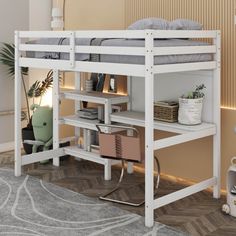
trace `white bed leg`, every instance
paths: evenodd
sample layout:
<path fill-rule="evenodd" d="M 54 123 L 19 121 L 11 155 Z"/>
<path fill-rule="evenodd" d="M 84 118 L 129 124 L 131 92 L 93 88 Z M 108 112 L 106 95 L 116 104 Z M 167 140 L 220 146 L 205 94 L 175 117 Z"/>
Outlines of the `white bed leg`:
<path fill-rule="evenodd" d="M 75 89 L 80 91 L 81 89 L 81 79 L 80 72 L 75 72 L 75 80 L 74 78 Z M 81 129 L 79 127 L 75 127 L 75 135 L 76 139 L 75 142 L 78 146 L 78 144 L 81 134 L 80 133 Z M 80 105 L 80 101 L 75 101 L 75 115 L 78 109 L 79 111 L 81 107 Z M 81 158 L 76 157 L 74 158 L 78 161 L 81 161 Z"/>
<path fill-rule="evenodd" d="M 86 152 L 87 150 L 87 139 L 88 141 L 87 135 L 88 137 L 87 133 L 87 129 L 83 129 L 83 140 L 84 140 L 83 144 L 83 148 Z"/>
<path fill-rule="evenodd" d="M 75 85 L 75 89 L 80 91 L 81 89 L 81 83 L 80 72 L 75 72 L 75 79 L 74 83 Z M 80 128 L 76 127 L 75 128 L 75 134 L 76 140 L 78 143 L 78 139 L 80 138 Z M 75 101 L 75 115 L 77 111 L 80 110 L 81 106 L 80 105 L 80 101 Z"/>
<path fill-rule="evenodd" d="M 107 161 L 104 167 L 104 179 L 107 181 L 111 180 L 111 160 L 107 160 Z"/>
<path fill-rule="evenodd" d="M 53 92 L 52 90 L 53 96 L 52 95 L 53 102 L 53 149 L 55 149 L 59 148 L 59 71 L 57 70 L 53 70 Z M 60 164 L 60 159 L 59 157 L 55 157 L 54 159 L 53 157 L 53 165 L 55 166 L 59 166 Z"/>
<path fill-rule="evenodd" d="M 22 164 L 21 157 L 21 69 L 19 65 L 19 57 L 20 59 L 19 50 L 19 34 L 16 30 L 15 35 L 15 82 L 14 80 L 15 86 L 15 125 L 14 123 L 15 134 L 15 176 L 21 176 L 21 168 Z"/>
<path fill-rule="evenodd" d="M 132 110 L 132 78 L 133 77 L 129 76 L 127 78 L 127 93 L 129 97 L 129 102 L 127 104 L 127 109 L 128 111 Z"/>
<path fill-rule="evenodd" d="M 111 124 L 110 117 L 111 109 L 111 105 L 109 101 L 110 100 L 107 100 L 104 105 L 105 114 L 104 115 L 104 123 L 107 124 Z M 107 180 L 111 180 L 111 160 L 107 160 L 107 161 L 104 167 L 104 179 Z"/>
<path fill-rule="evenodd" d="M 129 96 L 129 102 L 127 104 L 127 109 L 128 111 L 132 110 L 132 78 L 133 77 L 129 76 L 127 78 L 127 93 Z M 127 172 L 128 174 L 132 174 L 133 172 L 133 164 L 132 162 L 128 162 L 127 165 Z M 133 136 L 133 132 L 132 130 L 128 130 L 127 133 L 127 135 Z"/>
<path fill-rule="evenodd" d="M 216 39 L 214 40 L 214 44 L 215 44 L 217 48 L 217 52 L 215 55 L 215 61 L 217 61 L 217 68 L 214 70 L 213 75 L 213 89 L 214 93 L 213 104 L 213 122 L 216 124 L 217 128 L 217 132 L 215 136 L 214 134 L 213 141 L 213 173 L 214 177 L 217 177 L 217 184 L 214 186 L 213 191 L 213 197 L 216 198 L 220 198 L 221 182 L 220 177 L 221 179 L 221 147 L 220 149 L 221 141 L 221 118 L 220 109 L 221 97 L 220 99 L 221 89 L 220 91 L 221 83 L 220 79 L 221 77 L 221 53 L 220 49 L 221 45 L 221 37 L 220 30 L 219 32 L 218 30 Z"/>
<path fill-rule="evenodd" d="M 145 40 L 145 48 L 146 52 L 145 63 L 146 66 L 145 71 L 145 225 L 148 227 L 152 227 L 154 223 L 154 188 L 153 179 L 154 175 L 153 170 L 154 165 L 153 163 L 154 141 L 154 123 L 153 119 L 154 115 L 153 107 L 154 97 L 154 92 L 153 90 L 154 86 L 153 63 L 154 58 L 153 53 L 153 49 L 154 43 L 153 34 L 151 30 L 147 30 Z"/>
<path fill-rule="evenodd" d="M 133 163 L 132 162 L 128 162 L 127 165 L 127 173 L 129 174 L 133 174 Z"/>

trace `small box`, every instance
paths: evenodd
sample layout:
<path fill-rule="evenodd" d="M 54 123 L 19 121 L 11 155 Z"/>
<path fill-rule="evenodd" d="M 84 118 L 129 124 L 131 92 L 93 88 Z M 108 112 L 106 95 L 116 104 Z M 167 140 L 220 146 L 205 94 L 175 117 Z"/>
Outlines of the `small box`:
<path fill-rule="evenodd" d="M 177 122 L 178 120 L 178 109 L 179 107 L 178 102 L 174 101 L 158 101 L 154 103 L 154 119 L 157 120 L 168 122 Z"/>

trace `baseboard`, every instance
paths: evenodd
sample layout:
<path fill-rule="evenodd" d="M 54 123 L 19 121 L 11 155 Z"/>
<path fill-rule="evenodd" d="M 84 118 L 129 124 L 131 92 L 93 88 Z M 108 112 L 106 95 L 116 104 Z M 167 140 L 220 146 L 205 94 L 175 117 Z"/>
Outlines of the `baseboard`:
<path fill-rule="evenodd" d="M 8 152 L 9 151 L 14 150 L 14 140 L 13 142 L 1 143 L 0 146 L 0 153 L 4 152 Z"/>

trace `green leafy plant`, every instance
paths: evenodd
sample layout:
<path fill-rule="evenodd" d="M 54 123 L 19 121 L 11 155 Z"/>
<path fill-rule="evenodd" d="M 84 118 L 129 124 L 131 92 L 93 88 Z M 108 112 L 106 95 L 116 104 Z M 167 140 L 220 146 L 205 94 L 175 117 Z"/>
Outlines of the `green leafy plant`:
<path fill-rule="evenodd" d="M 28 97 L 33 99 L 33 105 L 35 102 L 34 98 L 40 98 L 39 105 L 41 105 L 42 98 L 45 93 L 46 93 L 48 89 L 52 87 L 53 81 L 53 72 L 51 69 L 47 74 L 45 79 L 42 81 L 35 81 L 29 89 L 27 95 Z"/>
<path fill-rule="evenodd" d="M 15 48 L 14 44 L 4 43 L 1 49 L 0 50 L 0 63 L 1 63 L 7 67 L 7 71 L 9 76 L 12 77 L 14 77 L 15 73 Z M 27 111 L 26 116 L 28 120 L 29 123 L 30 121 L 30 114 L 29 103 L 27 97 L 27 93 L 26 86 L 25 82 L 24 77 L 28 75 L 28 68 L 26 67 L 22 67 L 21 70 L 21 78 L 23 86 L 26 101 Z"/>
<path fill-rule="evenodd" d="M 46 92 L 48 89 L 52 87 L 53 81 L 53 71 L 51 70 L 47 73 L 46 78 L 42 81 L 38 81 L 38 80 L 30 87 L 28 91 L 27 91 L 25 82 L 25 78 L 28 74 L 28 68 L 26 67 L 22 67 L 21 70 L 21 78 L 23 86 L 27 109 L 26 112 L 22 110 L 22 119 L 20 120 L 26 120 L 26 118 L 28 122 L 28 126 L 31 126 L 31 119 L 29 103 L 29 99 L 33 99 L 33 104 L 35 98 L 40 98 L 39 106 L 41 103 L 42 97 Z M 14 44 L 3 43 L 3 45 L 1 49 L 0 50 L 0 63 L 1 63 L 7 67 L 7 71 L 9 76 L 14 78 L 15 72 L 15 48 Z"/>
<path fill-rule="evenodd" d="M 204 84 L 200 84 L 202 85 L 196 86 L 196 89 L 194 91 L 190 91 L 187 95 L 182 95 L 181 98 L 190 99 L 194 99 L 203 98 L 205 95 L 203 92 L 204 89 L 206 88 Z"/>

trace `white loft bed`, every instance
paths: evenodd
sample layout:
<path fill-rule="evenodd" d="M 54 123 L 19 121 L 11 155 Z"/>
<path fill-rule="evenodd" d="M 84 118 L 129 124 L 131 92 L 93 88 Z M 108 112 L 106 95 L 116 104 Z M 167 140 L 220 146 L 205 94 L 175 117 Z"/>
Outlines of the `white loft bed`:
<path fill-rule="evenodd" d="M 144 78 L 145 90 L 144 112 L 127 111 L 122 113 L 114 113 L 110 115 L 110 111 L 106 112 L 105 116 L 106 122 L 117 121 L 123 123 L 145 127 L 145 225 L 151 227 L 154 222 L 154 209 L 155 209 L 205 189 L 213 186 L 213 194 L 214 198 L 220 198 L 220 63 L 220 31 L 185 31 L 144 30 L 140 31 L 95 31 L 33 32 L 15 32 L 15 69 L 15 176 L 21 176 L 21 166 L 32 163 L 52 158 L 54 165 L 59 166 L 59 157 L 65 154 L 69 154 L 91 158 L 86 151 L 77 151 L 76 147 L 68 148 L 59 148 L 59 137 L 58 126 L 60 121 L 59 116 L 59 70 L 76 72 L 77 78 L 77 88 L 80 87 L 79 83 L 79 72 L 90 72 L 123 75 L 128 75 L 128 93 L 133 97 L 130 93 L 134 92 L 135 82 L 140 77 Z M 196 126 L 186 126 L 175 123 L 171 124 L 153 121 L 154 84 L 154 80 L 157 80 L 161 74 L 182 72 L 197 71 L 197 73 L 202 70 L 210 72 L 210 80 L 209 84 L 211 91 L 208 105 L 211 112 L 207 119 L 208 123 L 203 123 Z M 53 90 L 53 117 L 54 121 L 53 134 L 53 150 L 38 153 L 25 156 L 21 156 L 21 102 L 19 98 L 21 97 L 21 86 L 20 67 L 29 67 L 49 69 L 53 69 L 54 73 Z M 153 194 L 153 152 L 156 150 L 197 139 L 201 138 L 213 135 L 213 176 L 206 180 L 162 197 L 154 199 Z M 129 64 L 83 61 L 75 61 L 76 53 L 94 53 L 112 55 L 120 55 L 141 56 L 145 57 L 145 64 Z M 80 46 L 74 45 L 77 38 L 100 38 L 141 39 L 145 40 L 145 47 Z M 157 65 L 154 65 L 154 56 L 166 55 L 195 54 L 198 53 L 209 53 L 214 55 L 211 61 Z M 213 39 L 213 45 L 198 46 L 154 47 L 154 40 L 158 38 L 191 38 L 198 38 Z M 69 60 L 55 60 L 49 59 L 29 58 L 22 56 L 22 51 L 49 52 L 60 52 L 69 54 Z M 69 38 L 69 45 L 32 45 L 23 43 L 24 38 Z M 169 131 L 178 134 L 174 136 L 158 140 L 154 140 L 154 129 Z M 64 123 L 68 122 L 72 125 L 78 126 L 87 127 L 87 124 L 73 118 L 64 119 Z M 172 87 L 179 82 L 176 77 L 171 83 Z M 103 98 L 101 103 L 105 104 L 109 103 L 109 99 Z M 133 101 L 130 99 L 128 108 L 131 110 Z M 94 125 L 90 123 L 87 129 L 93 129 Z M 188 81 L 193 80 L 196 76 L 192 78 L 188 78 Z M 108 167 L 107 172 L 108 178 L 110 173 Z M 81 94 L 77 94 L 74 98 L 77 96 L 81 98 Z M 127 96 L 122 101 L 127 101 Z M 71 97 L 67 94 L 63 95 L 66 96 Z M 108 161 L 105 165 L 109 165 Z"/>

